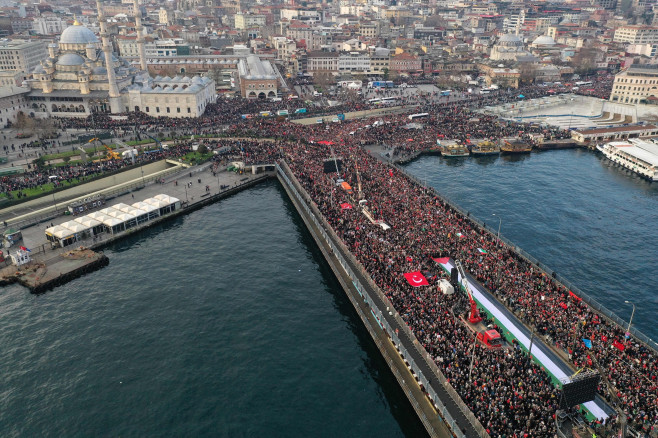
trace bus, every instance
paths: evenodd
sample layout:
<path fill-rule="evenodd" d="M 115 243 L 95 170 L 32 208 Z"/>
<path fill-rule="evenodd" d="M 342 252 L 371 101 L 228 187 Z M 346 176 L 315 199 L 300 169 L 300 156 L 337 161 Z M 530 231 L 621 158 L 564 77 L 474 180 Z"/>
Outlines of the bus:
<path fill-rule="evenodd" d="M 397 99 L 396 97 L 386 97 L 381 99 L 381 102 L 385 104 L 392 104 L 396 103 Z"/>
<path fill-rule="evenodd" d="M 382 102 L 382 99 L 378 98 L 375 98 L 368 100 L 368 103 L 371 104 L 378 104 Z"/>
<path fill-rule="evenodd" d="M 413 121 L 414 120 L 421 118 L 429 117 L 429 113 L 419 113 L 417 114 L 412 114 L 408 116 L 408 119 Z"/>
<path fill-rule="evenodd" d="M 452 90 L 444 90 L 440 92 L 440 95 L 443 96 L 449 96 L 451 94 Z"/>
<path fill-rule="evenodd" d="M 593 84 L 593 82 L 591 81 L 578 81 L 580 82 L 575 82 L 574 85 L 578 87 L 587 86 L 592 86 Z"/>

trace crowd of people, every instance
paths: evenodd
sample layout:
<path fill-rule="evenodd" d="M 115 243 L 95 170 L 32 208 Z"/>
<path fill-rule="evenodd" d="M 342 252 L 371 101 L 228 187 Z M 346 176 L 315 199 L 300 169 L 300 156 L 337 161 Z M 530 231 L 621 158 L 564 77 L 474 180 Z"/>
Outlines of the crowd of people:
<path fill-rule="evenodd" d="M 213 172 L 235 159 L 248 164 L 273 162 L 283 157 L 327 220 L 388 298 L 445 375 L 492 437 L 551 437 L 556 434 L 554 418 L 560 394 L 545 371 L 532 361 L 515 343 L 503 349 L 488 349 L 474 341 L 474 336 L 455 309 L 463 309 L 463 295 L 443 295 L 433 280 L 445 274 L 431 258 L 449 256 L 460 260 L 467 270 L 551 345 L 565 352 L 576 367 L 600 365 L 607 372 L 612 398 L 603 383 L 600 390 L 611 404 L 619 399 L 634 430 L 647 431 L 658 429 L 658 358 L 655 352 L 633 338 L 626 339 L 622 328 L 602 317 L 580 299 L 433 193 L 368 153 L 368 144 L 385 144 L 396 155 L 410 154 L 434 146 L 439 137 L 467 142 L 473 139 L 491 139 L 540 133 L 552 138 L 565 138 L 567 131 L 502 121 L 466 108 L 515 100 L 519 91 L 527 98 L 546 95 L 546 88 L 537 86 L 511 92 L 500 90 L 484 95 L 466 96 L 464 103 L 422 95 L 413 102 L 418 111 L 430 114 L 420 122 L 423 129 L 413 129 L 406 115 L 391 115 L 337 124 L 300 125 L 270 118 L 241 119 L 241 115 L 286 107 L 287 102 L 222 101 L 208 107 L 205 117 L 194 119 L 157 119 L 138 114 L 130 120 L 97 115 L 93 120 L 61 120 L 61 127 L 84 129 L 112 129 L 124 135 L 175 131 L 179 134 L 216 134 L 220 129 L 226 138 L 198 139 L 215 151 Z M 0 190 L 4 191 L 44 185 L 53 174 L 64 180 L 84 178 L 132 164 L 131 159 L 66 166 L 43 174 L 35 169 L 18 178 L 0 179 Z M 360 186 L 371 216 L 391 226 L 386 231 L 371 222 L 356 205 L 361 196 L 344 192 L 324 170 L 324 161 L 338 155 L 343 163 L 342 178 L 354 187 Z M 190 151 L 192 139 L 141 157 L 137 160 L 149 160 L 180 156 Z M 432 283 L 419 289 L 411 286 L 402 274 L 421 270 Z M 599 429 L 603 435 L 610 430 L 615 420 L 614 416 Z M 476 348 L 474 368 L 470 374 L 470 348 Z M 348 104 L 345 109 L 366 107 L 366 102 Z M 582 343 L 583 337 L 592 341 L 591 350 Z M 351 203 L 355 208 L 343 209 L 342 203 Z"/>
<path fill-rule="evenodd" d="M 405 279 L 403 273 L 421 271 L 429 278 L 442 273 L 430 256 L 449 256 L 460 260 L 477 279 L 503 301 L 552 345 L 568 352 L 575 367 L 590 366 L 595 359 L 607 370 L 610 382 L 624 406 L 630 425 L 640 431 L 658 427 L 658 364 L 656 353 L 635 340 L 625 340 L 622 328 L 607 321 L 577 297 L 515 253 L 436 196 L 397 171 L 384 165 L 361 149 L 338 142 L 334 147 L 337 155 L 348 158 L 342 177 L 356 188 L 355 171 L 357 162 L 364 195 L 371 215 L 392 226 L 386 231 L 373 224 L 357 208 L 344 210 L 340 204 L 355 202 L 350 195 L 339 189 L 324 171 L 323 162 L 330 158 L 327 148 L 315 143 L 301 147 L 287 146 L 284 151 L 293 171 L 331 225 L 393 304 L 456 389 L 492 436 L 554 436 L 553 415 L 557 408 L 558 392 L 546 374 L 517 349 L 490 350 L 478 348 L 472 378 L 468 380 L 469 348 L 474 336 L 460 319 L 452 314 L 455 298 L 442 295 L 435 284 L 424 288 L 413 288 Z M 582 343 L 581 338 L 592 339 L 591 351 Z M 615 403 L 602 386 L 601 390 L 611 403 Z"/>

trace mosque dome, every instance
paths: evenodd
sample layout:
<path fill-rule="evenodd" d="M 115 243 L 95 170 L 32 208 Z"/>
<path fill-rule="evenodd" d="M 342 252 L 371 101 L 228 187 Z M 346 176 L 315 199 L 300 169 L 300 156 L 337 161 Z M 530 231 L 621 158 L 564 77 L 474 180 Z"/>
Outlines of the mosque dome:
<path fill-rule="evenodd" d="M 82 65 L 85 63 L 84 59 L 80 56 L 74 53 L 67 53 L 60 56 L 57 61 L 57 65 L 68 66 L 73 66 Z"/>
<path fill-rule="evenodd" d="M 534 40 L 532 44 L 535 45 L 540 45 L 544 46 L 555 45 L 556 43 L 552 37 L 545 35 L 541 35 Z"/>
<path fill-rule="evenodd" d="M 65 44 L 81 44 L 98 43 L 98 39 L 92 31 L 86 27 L 81 25 L 76 21 L 73 25 L 65 29 L 62 33 L 60 39 L 60 43 Z"/>
<path fill-rule="evenodd" d="M 497 45 L 502 46 L 511 47 L 518 46 L 522 46 L 523 44 L 522 40 L 516 35 L 512 34 L 503 34 L 499 39 Z"/>

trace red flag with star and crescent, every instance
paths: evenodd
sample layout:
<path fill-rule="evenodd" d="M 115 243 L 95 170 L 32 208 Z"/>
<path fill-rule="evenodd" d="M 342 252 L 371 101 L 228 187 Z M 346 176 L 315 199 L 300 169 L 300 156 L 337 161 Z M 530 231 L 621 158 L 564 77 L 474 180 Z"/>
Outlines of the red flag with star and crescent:
<path fill-rule="evenodd" d="M 428 281 L 427 280 L 420 271 L 416 271 L 416 272 L 405 273 L 404 276 L 411 286 L 416 287 L 422 286 L 425 285 L 429 285 Z"/>

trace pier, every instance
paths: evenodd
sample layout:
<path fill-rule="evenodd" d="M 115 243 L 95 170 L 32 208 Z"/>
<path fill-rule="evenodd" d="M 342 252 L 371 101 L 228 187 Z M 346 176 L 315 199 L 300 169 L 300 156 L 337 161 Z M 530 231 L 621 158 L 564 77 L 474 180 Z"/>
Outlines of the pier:
<path fill-rule="evenodd" d="M 27 214 L 29 207 L 15 206 L 21 209 L 22 215 L 16 216 L 12 210 L 7 209 L 0 212 L 0 222 L 6 221 L 8 227 L 25 224 L 29 225 L 21 230 L 24 236 L 22 245 L 30 250 L 31 262 L 21 266 L 7 265 L 10 261 L 8 256 L 0 273 L 0 285 L 18 282 L 34 293 L 41 293 L 107 265 L 110 261 L 102 252 L 102 248 L 127 236 L 188 213 L 253 186 L 274 176 L 272 163 L 250 166 L 241 174 L 221 170 L 213 177 L 208 164 L 189 168 L 176 168 L 177 172 L 168 171 L 163 183 L 154 181 L 136 186 L 129 184 L 113 188 L 105 206 L 121 203 L 129 205 L 164 192 L 181 200 L 181 208 L 116 234 L 102 233 L 65 247 L 52 248 L 45 235 L 45 229 L 72 220 L 74 216 L 61 214 L 63 205 L 56 211 L 53 206 L 46 205 Z M 84 193 L 85 184 L 75 188 L 77 193 Z M 13 253 L 17 250 L 18 245 L 2 251 Z M 162 181 L 162 176 L 158 173 L 158 177 L 153 179 Z M 87 186 L 87 190 L 93 190 L 96 186 Z"/>

